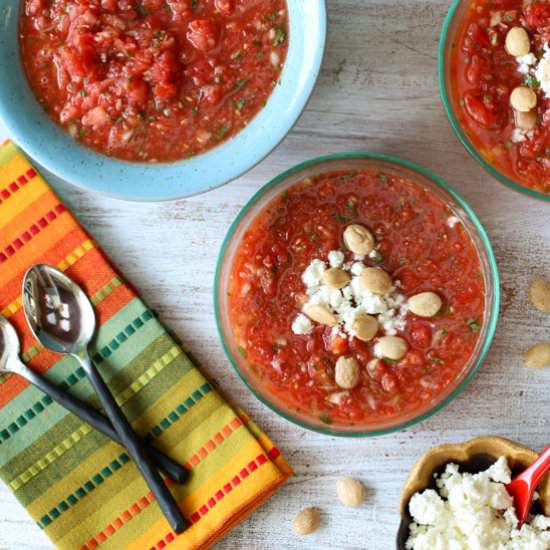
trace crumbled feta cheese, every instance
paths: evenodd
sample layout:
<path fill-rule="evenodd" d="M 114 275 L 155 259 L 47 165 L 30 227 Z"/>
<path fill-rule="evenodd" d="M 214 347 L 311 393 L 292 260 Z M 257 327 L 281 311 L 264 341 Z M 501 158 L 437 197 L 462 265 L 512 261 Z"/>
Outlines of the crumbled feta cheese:
<path fill-rule="evenodd" d="M 300 335 L 305 335 L 310 334 L 313 328 L 311 321 L 308 317 L 303 314 L 299 314 L 294 321 L 292 325 L 292 330 L 295 334 Z"/>
<path fill-rule="evenodd" d="M 339 268 L 343 265 L 345 257 L 343 251 L 334 250 L 328 253 L 328 260 L 331 267 L 334 268 Z"/>
<path fill-rule="evenodd" d="M 379 253 L 377 249 L 375 247 L 368 255 L 368 257 L 371 259 L 376 259 L 378 257 Z"/>
<path fill-rule="evenodd" d="M 539 61 L 536 67 L 535 73 L 535 77 L 539 83 L 539 87 L 544 93 L 547 98 L 550 98 L 550 48 L 546 42 L 544 45 L 544 55 Z"/>
<path fill-rule="evenodd" d="M 527 139 L 531 139 L 534 135 L 532 130 L 528 131 L 518 127 L 515 127 L 512 133 L 511 140 L 514 143 L 520 143 L 526 140 Z"/>
<path fill-rule="evenodd" d="M 452 229 L 453 228 L 460 222 L 459 218 L 455 216 L 449 216 L 446 223 L 448 227 Z"/>
<path fill-rule="evenodd" d="M 305 285 L 309 288 L 319 286 L 321 283 L 321 279 L 322 275 L 327 268 L 325 262 L 316 259 L 311 262 L 302 275 L 302 280 Z"/>
<path fill-rule="evenodd" d="M 327 399 L 330 403 L 337 405 L 341 405 L 344 400 L 349 396 L 349 392 L 347 391 L 341 391 L 339 392 L 333 393 L 328 396 Z"/>
<path fill-rule="evenodd" d="M 365 264 L 361 262 L 355 262 L 351 265 L 350 270 L 352 274 L 357 276 L 360 275 L 362 271 L 366 268 Z"/>
<path fill-rule="evenodd" d="M 511 473 L 505 458 L 501 457 L 498 461 L 485 471 L 476 474 L 460 473 L 457 464 L 449 464 L 441 475 L 436 478 L 437 491 L 430 489 L 414 494 L 410 501 L 409 508 L 413 521 L 410 526 L 410 535 L 404 547 L 408 550 L 547 550 L 550 546 L 550 518 L 543 516 L 536 516 L 518 530 L 518 522 L 513 506 L 513 500 L 504 487 L 511 480 Z"/>
<path fill-rule="evenodd" d="M 386 295 L 382 295 L 373 293 L 363 287 L 360 282 L 360 276 L 366 265 L 361 261 L 357 261 L 344 263 L 345 256 L 339 251 L 331 251 L 328 256 L 328 265 L 339 268 L 351 274 L 351 281 L 341 289 L 335 289 L 323 284 L 322 277 L 327 268 L 327 264 L 321 260 L 317 259 L 311 262 L 302 275 L 302 280 L 306 288 L 307 305 L 321 305 L 330 310 L 339 322 L 333 329 L 333 336 L 354 337 L 355 333 L 353 327 L 357 319 L 365 314 L 377 316 L 382 331 L 387 335 L 396 335 L 398 331 L 403 331 L 406 326 L 406 317 L 408 310 L 405 296 L 397 292 L 395 287 L 391 288 Z M 292 329 L 296 334 L 309 334 L 313 327 L 303 327 L 302 314 L 293 322 Z"/>
<path fill-rule="evenodd" d="M 518 64 L 518 71 L 523 74 L 529 74 L 531 67 L 537 64 L 537 59 L 535 55 L 531 52 L 525 55 L 516 57 L 516 61 Z"/>

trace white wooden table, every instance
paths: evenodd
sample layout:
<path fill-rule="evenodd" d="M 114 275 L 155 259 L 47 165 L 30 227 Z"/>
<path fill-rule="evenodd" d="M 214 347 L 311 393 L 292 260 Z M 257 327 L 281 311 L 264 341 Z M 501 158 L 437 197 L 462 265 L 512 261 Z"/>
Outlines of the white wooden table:
<path fill-rule="evenodd" d="M 76 190 L 67 185 L 57 187 L 77 215 L 170 326 L 184 339 L 207 368 L 277 442 L 296 470 L 296 475 L 280 492 L 217 546 L 226 549 L 272 550 L 313 548 L 391 550 L 398 522 L 399 491 L 411 465 L 424 450 L 437 443 L 461 441 L 476 435 L 496 434 L 512 438 L 539 450 L 550 441 L 550 408 L 548 402 L 550 371 L 530 371 L 522 366 L 521 354 L 530 343 L 550 335 L 550 319 L 532 311 L 526 300 L 526 286 L 534 274 L 550 274 L 550 205 L 515 193 L 491 178 L 468 156 L 452 132 L 441 105 L 437 87 L 436 51 L 440 27 L 450 2 L 438 0 L 329 0 L 330 31 L 324 68 L 313 98 L 296 128 L 266 161 L 236 182 L 203 196 L 168 204 L 137 204 L 120 202 Z M 374 439 L 348 440 L 313 434 L 287 423 L 258 402 L 237 378 L 225 358 L 216 334 L 212 301 L 214 266 L 224 234 L 239 209 L 263 183 L 297 162 L 324 153 L 346 150 L 377 150 L 411 159 L 427 166 L 457 188 L 474 207 L 491 236 L 501 271 L 504 297 L 503 314 L 490 356 L 471 386 L 445 410 L 424 423 L 400 433 Z M 0 550 L 45 550 L 53 547 L 6 489 L 0 489 Z M 362 479 L 370 491 L 366 504 L 358 510 L 343 509 L 335 497 L 334 482 L 345 473 Z M 299 540 L 292 534 L 291 521 L 295 513 L 307 505 L 318 505 L 323 511 L 323 527 L 316 535 Z M 0 141 L 6 134 L 0 125 Z"/>

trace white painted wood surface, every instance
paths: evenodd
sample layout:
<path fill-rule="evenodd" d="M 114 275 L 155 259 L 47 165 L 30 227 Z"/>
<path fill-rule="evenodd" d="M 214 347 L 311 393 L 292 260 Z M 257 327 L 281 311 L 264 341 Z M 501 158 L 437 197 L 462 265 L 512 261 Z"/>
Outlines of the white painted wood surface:
<path fill-rule="evenodd" d="M 439 100 L 436 77 L 436 51 L 441 25 L 450 2 L 438 0 L 328 0 L 330 23 L 328 46 L 323 71 L 311 102 L 295 129 L 267 160 L 239 180 L 206 195 L 169 204 L 132 204 L 84 193 L 64 184 L 58 188 L 73 210 L 171 328 L 186 341 L 207 368 L 277 442 L 296 470 L 296 476 L 274 497 L 219 544 L 218 548 L 260 550 L 327 548 L 336 549 L 390 550 L 394 547 L 400 489 L 410 467 L 424 450 L 437 443 L 461 441 L 476 435 L 496 434 L 512 438 L 539 450 L 550 442 L 549 371 L 530 371 L 522 366 L 521 354 L 529 344 L 550 335 L 550 318 L 537 313 L 527 305 L 526 286 L 533 275 L 543 273 L 550 277 L 550 204 L 517 194 L 491 178 L 468 156 L 451 130 Z M 471 386 L 444 411 L 420 425 L 400 433 L 374 439 L 352 440 L 330 438 L 310 433 L 285 422 L 254 399 L 237 378 L 225 358 L 216 334 L 212 302 L 213 276 L 216 257 L 225 232 L 239 209 L 261 185 L 287 167 L 313 156 L 334 151 L 369 149 L 409 158 L 427 166 L 457 188 L 474 207 L 491 236 L 501 271 L 504 294 L 503 315 L 490 356 Z M 0 550 L 45 550 L 53 547 L 6 489 L 0 489 Z M 339 505 L 333 489 L 337 478 L 346 473 L 362 479 L 370 491 L 366 504 L 358 510 L 348 510 Z M 292 534 L 291 521 L 296 512 L 308 505 L 317 505 L 323 510 L 323 527 L 316 535 L 299 540 Z M 0 139 L 6 134 L 0 126 Z"/>

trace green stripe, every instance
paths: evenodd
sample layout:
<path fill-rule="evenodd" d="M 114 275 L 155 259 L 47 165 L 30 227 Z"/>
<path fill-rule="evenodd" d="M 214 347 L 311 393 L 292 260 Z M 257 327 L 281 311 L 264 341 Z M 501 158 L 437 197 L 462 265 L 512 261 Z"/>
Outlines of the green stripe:
<path fill-rule="evenodd" d="M 46 430 L 53 426 L 69 413 L 60 406 L 50 407 L 51 399 L 33 386 L 29 386 L 1 410 L 0 417 L 0 467 L 32 443 Z M 103 336 L 98 338 L 98 343 L 103 349 L 116 350 L 116 363 L 121 366 L 133 360 L 156 338 L 163 333 L 162 328 L 157 322 L 151 323 L 151 312 L 141 309 L 130 325 L 125 318 L 135 316 L 137 308 L 142 308 L 141 302 L 135 301 L 131 307 L 127 306 L 124 314 L 127 333 L 140 336 L 131 340 L 132 345 L 113 348 L 113 339 L 108 340 Z M 84 372 L 71 357 L 65 357 L 48 370 L 47 377 L 50 381 L 66 389 L 71 388 L 71 392 L 81 399 L 86 400 L 93 394 L 93 389 L 85 377 Z M 117 379 L 128 380 L 126 375 L 113 376 L 112 369 L 102 368 L 102 375 L 109 385 L 114 384 L 115 391 L 123 383 Z M 43 422 L 38 430 L 33 427 L 39 417 Z M 25 437 L 12 437 L 24 428 Z M 121 325 L 114 317 L 109 323 Z M 48 409 L 47 422 L 42 413 Z M 101 354 L 102 362 L 105 358 Z M 110 360 L 115 359 L 114 355 Z M 136 329 L 137 324 L 140 328 Z"/>
<path fill-rule="evenodd" d="M 105 451 L 110 453 L 119 446 L 111 443 L 109 439 L 92 429 L 77 445 L 64 452 L 62 456 L 48 465 L 46 469 L 39 472 L 25 483 L 16 491 L 17 497 L 25 506 L 45 492 L 49 488 L 82 463 L 89 455 L 104 447 Z M 64 420 L 46 432 L 32 445 L 14 459 L 0 469 L 0 474 L 2 478 L 8 485 L 18 478 L 52 449 L 52 442 L 58 444 L 77 430 L 83 425 L 80 420 L 69 414 Z M 174 382 L 174 369 L 178 372 L 185 372 L 181 369 L 189 370 L 185 356 L 180 355 L 149 384 L 153 391 L 147 387 L 143 389 L 143 403 L 149 403 L 148 398 L 150 393 L 160 394 L 154 386 L 164 390 L 173 386 Z M 139 406 L 139 400 L 132 400 L 134 405 L 129 407 L 124 406 L 125 413 L 130 422 L 137 420 L 146 406 Z M 167 346 L 173 343 L 168 336 L 163 336 Z M 157 359 L 158 355 L 150 356 L 149 366 Z"/>
<path fill-rule="evenodd" d="M 130 462 L 130 457 L 123 451 L 117 458 L 113 460 L 106 466 L 102 468 L 93 475 L 79 487 L 68 495 L 48 512 L 41 517 L 36 523 L 42 529 L 49 526 L 65 512 L 76 505 L 103 483 L 106 478 L 110 477 Z"/>
<path fill-rule="evenodd" d="M 175 423 L 181 419 L 186 413 L 206 395 L 211 392 L 211 386 L 207 383 L 205 383 L 193 392 L 185 399 L 181 402 L 171 411 L 157 424 L 144 436 L 145 441 L 149 443 L 153 442 L 155 439 L 161 436 L 163 432 L 170 428 Z"/>

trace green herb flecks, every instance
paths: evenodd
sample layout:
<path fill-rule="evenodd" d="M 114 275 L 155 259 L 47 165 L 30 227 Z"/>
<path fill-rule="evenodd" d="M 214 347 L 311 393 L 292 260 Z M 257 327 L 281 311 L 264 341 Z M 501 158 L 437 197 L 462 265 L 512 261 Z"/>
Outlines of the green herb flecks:
<path fill-rule="evenodd" d="M 235 85 L 235 89 L 238 91 L 240 90 L 247 84 L 248 80 L 249 79 L 240 79 L 242 80 L 238 80 Z"/>
<path fill-rule="evenodd" d="M 322 413 L 318 416 L 321 421 L 322 422 L 329 425 L 333 422 L 331 418 L 326 413 Z"/>
<path fill-rule="evenodd" d="M 384 357 L 383 360 L 386 364 L 390 366 L 394 366 L 398 364 L 399 362 L 399 360 L 392 359 L 387 357 Z"/>
<path fill-rule="evenodd" d="M 151 10 L 147 8 L 140 3 L 138 3 L 136 7 L 136 10 L 141 17 L 146 17 L 150 15 L 151 14 Z"/>
<path fill-rule="evenodd" d="M 348 218 L 342 214 L 338 212 L 335 212 L 333 215 L 336 220 L 343 223 L 348 221 Z"/>
<path fill-rule="evenodd" d="M 242 99 L 240 99 L 234 102 L 235 106 L 235 109 L 239 112 L 241 112 L 244 108 L 246 104 L 246 100 Z"/>
<path fill-rule="evenodd" d="M 481 329 L 481 325 L 474 319 L 469 319 L 467 320 L 467 324 L 469 327 L 471 332 L 476 333 L 478 333 Z"/>
<path fill-rule="evenodd" d="M 382 263 L 384 260 L 385 259 L 383 255 L 377 250 L 373 252 L 373 260 L 378 263 Z"/>
<path fill-rule="evenodd" d="M 275 32 L 275 37 L 273 41 L 273 46 L 278 46 L 284 43 L 286 40 L 287 35 L 285 30 L 281 27 L 276 27 L 274 28 Z"/>
<path fill-rule="evenodd" d="M 241 346 L 239 346 L 238 349 L 238 353 L 244 358 L 245 358 L 249 355 L 248 354 L 245 348 Z"/>
<path fill-rule="evenodd" d="M 528 74 L 527 76 L 526 74 L 524 81 L 525 85 L 526 85 L 532 88 L 538 88 L 540 85 L 540 83 L 535 76 Z"/>
<path fill-rule="evenodd" d="M 219 128 L 217 132 L 217 135 L 218 139 L 223 139 L 230 129 L 228 125 L 225 124 Z"/>

